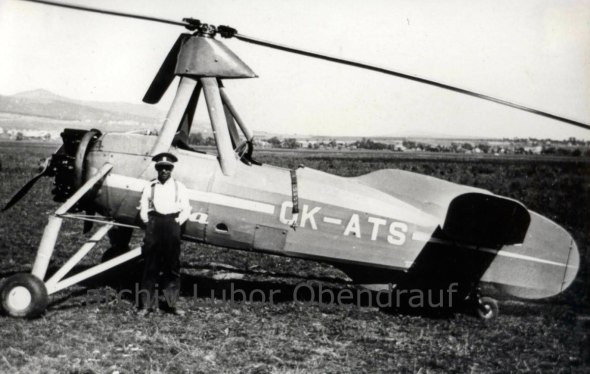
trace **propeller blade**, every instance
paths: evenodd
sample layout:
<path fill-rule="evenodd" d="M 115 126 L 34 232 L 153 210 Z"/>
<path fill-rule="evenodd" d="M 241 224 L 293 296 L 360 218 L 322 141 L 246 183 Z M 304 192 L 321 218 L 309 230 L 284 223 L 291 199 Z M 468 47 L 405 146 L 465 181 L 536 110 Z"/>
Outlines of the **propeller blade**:
<path fill-rule="evenodd" d="M 142 100 L 145 102 L 151 104 L 158 103 L 168 88 L 175 77 L 175 70 L 179 53 L 182 45 L 191 35 L 185 33 L 180 35 L 166 57 L 164 61 Z"/>
<path fill-rule="evenodd" d="M 17 203 L 22 197 L 24 197 L 34 184 L 42 177 L 46 174 L 46 169 L 45 169 L 30 180 L 13 195 L 3 208 L 2 211 L 3 212 L 7 210 Z"/>
<path fill-rule="evenodd" d="M 1 212 L 3 212 L 7 210 L 17 203 L 32 187 L 40 178 L 47 175 L 51 175 L 52 172 L 50 168 L 52 159 L 52 157 L 47 157 L 44 161 L 40 171 L 19 190 L 15 193 L 2 209 Z M 52 154 L 54 155 L 58 153 L 63 149 L 64 145 L 63 144 Z"/>
<path fill-rule="evenodd" d="M 538 110 L 504 100 L 492 97 L 431 80 L 399 72 L 390 69 L 361 62 L 328 55 L 320 53 L 301 49 L 266 41 L 240 34 L 236 30 L 226 26 L 219 26 L 220 33 L 225 37 L 234 37 L 242 41 L 257 45 L 279 50 L 324 60 L 387 74 L 433 86 L 496 103 L 542 116 L 583 128 L 590 129 L 590 125 L 546 112 Z"/>

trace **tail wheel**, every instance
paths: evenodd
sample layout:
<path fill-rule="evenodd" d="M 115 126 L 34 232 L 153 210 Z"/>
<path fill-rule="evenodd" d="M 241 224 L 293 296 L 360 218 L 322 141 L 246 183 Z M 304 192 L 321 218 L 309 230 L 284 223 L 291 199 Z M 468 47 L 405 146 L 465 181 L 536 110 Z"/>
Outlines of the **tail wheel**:
<path fill-rule="evenodd" d="M 475 312 L 478 318 L 485 320 L 490 320 L 496 318 L 499 314 L 499 309 L 498 302 L 494 299 L 490 297 L 481 297 L 478 301 L 476 305 Z"/>
<path fill-rule="evenodd" d="M 20 273 L 12 276 L 5 280 L 0 291 L 2 307 L 7 314 L 13 317 L 18 317 L 33 318 L 37 317 L 45 311 L 48 303 L 48 296 L 46 288 L 43 282 L 33 275 L 26 273 Z"/>

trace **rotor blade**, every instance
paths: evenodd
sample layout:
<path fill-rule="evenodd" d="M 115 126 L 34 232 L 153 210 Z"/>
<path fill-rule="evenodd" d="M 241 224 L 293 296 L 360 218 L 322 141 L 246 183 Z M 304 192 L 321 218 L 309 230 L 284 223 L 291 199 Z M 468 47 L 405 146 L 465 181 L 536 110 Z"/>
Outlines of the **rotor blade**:
<path fill-rule="evenodd" d="M 158 103 L 174 79 L 178 55 L 184 42 L 190 37 L 190 34 L 182 33 L 178 38 L 166 57 L 145 95 L 143 99 L 144 103 L 153 104 Z"/>
<path fill-rule="evenodd" d="M 55 2 L 39 0 L 20 0 L 23 1 L 32 2 L 77 10 L 103 14 L 124 17 L 156 22 L 187 27 L 191 24 L 184 22 L 180 22 L 161 18 L 151 17 L 134 14 L 112 11 L 99 9 L 64 3 Z"/>
<path fill-rule="evenodd" d="M 389 69 L 356 61 L 341 58 L 311 51 L 308 51 L 255 38 L 240 34 L 233 28 L 225 26 L 219 26 L 218 28 L 223 37 L 235 37 L 240 40 L 254 44 L 284 51 L 356 67 L 391 75 L 444 89 L 485 100 L 542 116 L 590 130 L 590 125 L 546 112 L 507 101 L 431 80 L 399 72 Z M 124 17 L 176 25 L 183 26 L 193 31 L 201 23 L 197 20 L 185 19 L 185 23 L 171 20 L 128 13 L 119 12 L 62 3 L 40 0 L 20 0 L 31 2 L 97 13 Z M 148 100 L 151 98 L 146 94 Z M 156 84 L 155 79 L 152 85 Z M 154 91 L 159 91 L 154 88 Z"/>
<path fill-rule="evenodd" d="M 275 49 L 302 55 L 369 70 L 395 76 L 448 90 L 486 100 L 510 107 L 525 111 L 590 130 L 590 125 L 580 122 L 524 106 L 500 99 L 452 86 L 427 79 L 394 71 L 389 69 L 360 62 L 345 59 L 316 52 L 304 50 L 267 41 L 262 40 L 237 33 L 230 33 L 230 37 L 233 36 L 240 40 L 250 43 Z"/>
<path fill-rule="evenodd" d="M 2 212 L 6 211 L 19 201 L 22 197 L 24 197 L 31 188 L 39 179 L 45 175 L 45 170 L 35 176 L 30 180 L 19 190 L 15 193 L 2 209 Z"/>

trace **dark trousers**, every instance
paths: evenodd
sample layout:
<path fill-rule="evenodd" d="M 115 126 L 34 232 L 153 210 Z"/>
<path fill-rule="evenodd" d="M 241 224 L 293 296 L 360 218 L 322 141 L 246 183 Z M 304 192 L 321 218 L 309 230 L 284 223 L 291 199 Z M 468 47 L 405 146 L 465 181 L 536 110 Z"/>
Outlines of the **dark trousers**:
<path fill-rule="evenodd" d="M 174 220 L 179 214 L 169 215 L 163 215 L 151 212 L 149 215 L 142 251 L 144 258 L 144 265 L 142 281 L 141 294 L 142 308 L 158 308 L 158 297 L 156 293 L 156 284 L 160 284 L 160 289 L 163 289 L 165 300 L 169 308 L 174 308 L 178 298 L 180 287 L 180 255 L 181 233 L 180 225 Z"/>

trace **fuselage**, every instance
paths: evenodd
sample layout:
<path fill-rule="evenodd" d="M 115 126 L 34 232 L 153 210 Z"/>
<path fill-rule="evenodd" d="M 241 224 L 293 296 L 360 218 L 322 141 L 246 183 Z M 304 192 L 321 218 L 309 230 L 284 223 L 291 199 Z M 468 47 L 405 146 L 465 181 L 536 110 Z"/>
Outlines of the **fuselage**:
<path fill-rule="evenodd" d="M 336 176 L 303 167 L 296 170 L 299 213 L 293 213 L 292 177 L 289 170 L 268 165 L 248 165 L 240 162 L 235 175 L 226 176 L 221 172 L 217 156 L 178 149 L 173 151 L 180 158 L 172 175 L 187 187 L 192 210 L 191 218 L 187 222 L 184 235 L 186 239 L 200 241 L 241 249 L 265 251 L 294 256 L 362 263 L 403 270 L 409 268 L 420 250 L 439 224 L 438 218 L 388 194 L 346 178 Z M 137 223 L 140 193 L 148 182 L 157 176 L 150 158 L 146 155 L 156 137 L 122 134 L 106 134 L 94 146 L 87 156 L 87 172 L 90 176 L 106 161 L 115 166 L 103 183 L 96 200 L 103 214 L 125 223 Z"/>
<path fill-rule="evenodd" d="M 375 274 L 405 274 L 415 267 L 418 260 L 424 262 L 425 249 L 454 256 L 459 248 L 463 257 L 472 252 L 485 260 L 485 268 L 478 276 L 482 281 L 501 285 L 514 294 L 524 297 L 545 297 L 559 292 L 570 284 L 578 267 L 577 250 L 568 233 L 552 222 L 533 213 L 530 230 L 535 236 L 528 235 L 525 243 L 493 248 L 458 243 L 439 235 L 450 202 L 457 196 L 468 193 L 491 194 L 485 191 L 415 174 L 391 173 L 376 173 L 357 178 L 345 178 L 303 167 L 296 170 L 294 179 L 290 170 L 273 166 L 239 163 L 235 174 L 228 176 L 223 174 L 217 155 L 172 148 L 179 159 L 172 176 L 187 186 L 192 212 L 184 230 L 184 239 L 244 250 L 251 250 L 324 261 L 350 269 L 357 267 L 376 270 L 373 280 L 370 273 L 351 274 L 363 283 L 385 283 Z M 107 161 L 114 166 L 96 196 L 96 204 L 99 212 L 120 222 L 138 225 L 138 203 L 141 192 L 148 182 L 157 176 L 148 153 L 157 138 L 153 136 L 111 133 L 103 135 L 92 147 L 87 156 L 86 173 L 88 178 Z M 559 245 L 560 249 L 539 249 L 542 244 Z M 448 270 L 456 272 L 469 265 L 468 261 Z M 543 230 L 550 230 L 551 235 L 539 236 Z M 295 201 L 293 194 L 293 183 L 298 191 Z M 298 214 L 293 210 L 294 200 L 298 206 Z M 414 197 L 408 196 L 411 191 L 416 192 Z"/>

